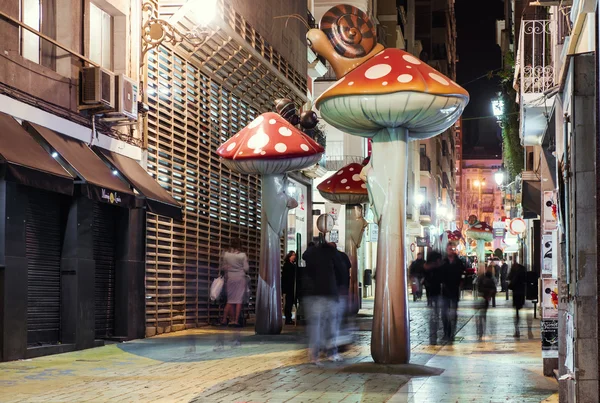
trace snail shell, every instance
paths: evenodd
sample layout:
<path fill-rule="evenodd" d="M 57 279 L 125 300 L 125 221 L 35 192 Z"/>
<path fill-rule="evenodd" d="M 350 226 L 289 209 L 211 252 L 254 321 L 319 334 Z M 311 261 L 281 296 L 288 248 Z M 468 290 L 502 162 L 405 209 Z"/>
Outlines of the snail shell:
<path fill-rule="evenodd" d="M 339 5 L 332 8 L 323 15 L 320 25 L 321 30 L 325 33 L 337 53 L 348 58 L 358 58 L 363 57 L 370 53 L 376 45 L 376 29 L 372 22 L 364 12 L 356 7 L 347 5 Z"/>

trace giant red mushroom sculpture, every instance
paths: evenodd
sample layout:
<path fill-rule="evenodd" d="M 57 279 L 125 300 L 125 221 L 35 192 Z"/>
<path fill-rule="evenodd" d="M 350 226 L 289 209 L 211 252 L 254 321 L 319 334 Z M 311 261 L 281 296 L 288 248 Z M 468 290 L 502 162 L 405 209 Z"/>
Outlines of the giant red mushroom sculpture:
<path fill-rule="evenodd" d="M 280 239 L 285 228 L 288 209 L 297 207 L 297 202 L 286 194 L 286 178 L 285 173 L 305 168 L 315 164 L 321 157 L 324 149 L 277 114 L 269 112 L 259 116 L 247 126 L 220 146 L 217 151 L 225 165 L 233 171 L 245 174 L 261 174 L 262 203 L 261 214 L 261 250 L 256 305 L 256 320 L 255 329 L 258 334 L 279 334 L 282 329 L 281 292 L 280 266 L 281 254 Z"/>
<path fill-rule="evenodd" d="M 485 242 L 491 242 L 493 239 L 493 228 L 485 222 L 480 222 L 475 215 L 471 215 L 465 223 L 469 226 L 466 231 L 466 235 L 477 242 L 477 246 L 478 270 L 478 275 L 483 276 L 485 269 Z"/>
<path fill-rule="evenodd" d="M 352 313 L 357 313 L 359 309 L 359 294 L 358 273 L 357 250 L 360 246 L 363 234 L 367 224 L 364 218 L 361 204 L 368 202 L 368 194 L 367 187 L 359 175 L 364 165 L 357 163 L 352 163 L 345 166 L 317 186 L 320 193 L 325 199 L 335 203 L 346 205 L 346 229 L 345 250 L 349 257 L 351 262 L 351 270 L 349 290 L 349 311 Z"/>
<path fill-rule="evenodd" d="M 451 127 L 461 114 L 468 101 L 468 93 L 454 82 L 412 55 L 399 49 L 382 49 L 375 44 L 376 30 L 366 14 L 352 6 L 340 5 L 329 10 L 321 19 L 321 29 L 311 29 L 307 35 L 308 43 L 315 52 L 327 59 L 340 79 L 317 99 L 316 105 L 323 119 L 340 130 L 359 136 L 372 138 L 372 159 L 363 174 L 368 186 L 369 195 L 379 227 L 379 237 L 377 257 L 377 277 L 371 351 L 373 359 L 379 363 L 407 363 L 410 358 L 410 335 L 408 317 L 408 303 L 406 286 L 405 237 L 407 168 L 408 152 L 407 143 L 409 139 L 425 139 L 436 135 Z M 358 59 L 362 63 L 351 63 Z"/>

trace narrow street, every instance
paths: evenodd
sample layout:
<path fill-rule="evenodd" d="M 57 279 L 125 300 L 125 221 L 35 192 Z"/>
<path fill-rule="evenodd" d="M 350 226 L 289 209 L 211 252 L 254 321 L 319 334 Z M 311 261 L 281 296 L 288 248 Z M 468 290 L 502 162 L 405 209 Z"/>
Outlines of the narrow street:
<path fill-rule="evenodd" d="M 457 338 L 454 344 L 430 346 L 428 342 L 428 311 L 424 302 L 411 303 L 412 360 L 410 365 L 386 366 L 373 364 L 369 350 L 372 301 L 366 300 L 359 315 L 357 343 L 344 354 L 345 363 L 326 363 L 322 369 L 309 364 L 302 328 L 286 327 L 284 334 L 277 336 L 256 336 L 250 327 L 238 332 L 205 328 L 173 333 L 152 338 L 75 352 L 0 364 L 1 402 L 104 402 L 108 401 L 139 402 L 393 402 L 441 403 L 446 402 L 555 402 L 557 382 L 543 376 L 540 352 L 539 319 L 533 319 L 531 305 L 525 311 L 528 321 L 523 321 L 520 339 L 513 339 L 513 312 L 509 301 L 499 298 L 497 308 L 490 308 L 488 315 L 488 333 L 483 342 L 477 342 L 474 303 L 468 296 L 460 307 Z M 222 352 L 214 349 L 222 341 L 224 346 Z M 233 346 L 236 338 L 241 342 L 240 346 Z"/>

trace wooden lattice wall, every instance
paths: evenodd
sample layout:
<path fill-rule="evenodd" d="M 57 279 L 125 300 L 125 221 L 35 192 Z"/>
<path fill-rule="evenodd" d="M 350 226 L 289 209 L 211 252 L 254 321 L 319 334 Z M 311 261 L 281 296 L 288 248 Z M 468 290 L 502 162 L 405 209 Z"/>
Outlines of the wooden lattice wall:
<path fill-rule="evenodd" d="M 220 163 L 216 150 L 219 145 L 246 125 L 257 115 L 257 111 L 216 83 L 198 69 L 168 48 L 161 47 L 148 53 L 147 95 L 150 108 L 147 119 L 148 155 L 147 170 L 185 206 L 183 223 L 149 214 L 147 222 L 146 305 L 146 327 L 149 335 L 202 325 L 217 318 L 219 308 L 209 302 L 210 281 L 218 275 L 219 255 L 231 237 L 242 237 L 250 262 L 253 295 L 255 290 L 260 240 L 260 177 L 232 173 Z"/>

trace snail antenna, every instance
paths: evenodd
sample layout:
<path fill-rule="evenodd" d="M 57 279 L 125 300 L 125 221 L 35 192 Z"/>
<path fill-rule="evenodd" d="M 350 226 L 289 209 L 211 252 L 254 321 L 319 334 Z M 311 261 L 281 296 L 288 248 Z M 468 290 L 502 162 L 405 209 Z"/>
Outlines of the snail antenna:
<path fill-rule="evenodd" d="M 273 17 L 273 19 L 277 19 L 286 18 L 285 28 L 286 27 L 287 28 L 288 23 L 291 17 L 298 20 L 302 22 L 305 27 L 306 27 L 307 31 L 311 29 L 308 23 L 303 17 L 298 14 L 292 14 L 290 15 L 286 15 Z"/>

